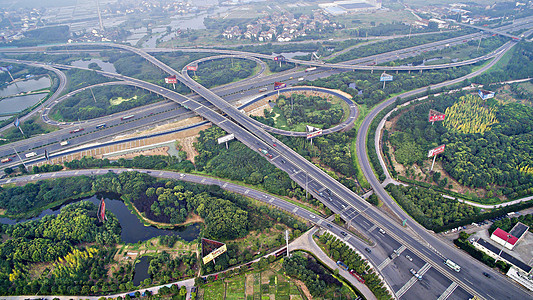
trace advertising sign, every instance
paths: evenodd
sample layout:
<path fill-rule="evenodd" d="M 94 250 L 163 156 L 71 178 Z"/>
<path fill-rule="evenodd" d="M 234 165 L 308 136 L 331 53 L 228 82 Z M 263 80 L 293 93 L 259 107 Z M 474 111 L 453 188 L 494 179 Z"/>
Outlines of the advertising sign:
<path fill-rule="evenodd" d="M 435 110 L 430 109 L 429 114 L 428 121 L 431 122 L 440 121 L 444 121 L 445 119 L 445 114 L 439 112 Z"/>
<path fill-rule="evenodd" d="M 275 82 L 274 86 L 274 90 L 279 90 L 277 89 L 285 88 L 286 86 L 286 84 L 281 82 Z"/>
<path fill-rule="evenodd" d="M 394 76 L 390 75 L 383 73 L 380 78 L 381 83 L 382 82 L 389 81 L 393 81 L 393 77 Z"/>
<path fill-rule="evenodd" d="M 219 248 L 216 249 L 204 257 L 201 259 L 203 259 L 203 263 L 206 264 L 208 263 L 228 250 L 225 244 Z"/>
<path fill-rule="evenodd" d="M 197 71 L 198 66 L 197 65 L 195 66 L 188 66 L 185 68 L 189 71 Z"/>
<path fill-rule="evenodd" d="M 177 79 L 176 76 L 172 76 L 165 78 L 165 83 L 170 84 L 175 84 L 177 83 Z"/>
<path fill-rule="evenodd" d="M 307 135 L 307 139 L 309 139 L 322 135 L 323 132 L 320 128 L 320 130 L 308 133 Z"/>
<path fill-rule="evenodd" d="M 439 146 L 433 149 L 429 150 L 428 155 L 428 157 L 432 157 L 433 156 L 441 153 L 444 152 L 445 146 L 446 145 L 443 145 Z"/>
<path fill-rule="evenodd" d="M 275 57 L 274 56 L 274 61 L 286 61 L 286 59 L 283 55 L 279 55 Z"/>
<path fill-rule="evenodd" d="M 218 138 L 218 144 L 225 143 L 223 142 L 227 142 L 234 139 L 235 138 L 234 134 L 231 134 Z"/>

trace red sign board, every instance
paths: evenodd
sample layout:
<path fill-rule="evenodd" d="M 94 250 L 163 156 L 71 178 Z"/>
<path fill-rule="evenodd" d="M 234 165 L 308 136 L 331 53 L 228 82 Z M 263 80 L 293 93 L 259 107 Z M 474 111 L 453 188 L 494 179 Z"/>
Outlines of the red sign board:
<path fill-rule="evenodd" d="M 197 66 L 188 66 L 185 68 L 189 71 L 197 71 Z"/>
<path fill-rule="evenodd" d="M 428 157 L 432 157 L 433 156 L 441 153 L 444 152 L 445 146 L 446 145 L 442 145 L 437 147 L 433 149 L 431 149 L 428 153 Z"/>
<path fill-rule="evenodd" d="M 315 131 L 307 133 L 307 139 L 310 139 L 315 137 L 318 136 L 322 135 L 323 131 L 322 130 L 319 130 Z"/>
<path fill-rule="evenodd" d="M 429 112 L 429 114 L 428 121 L 431 122 L 440 121 L 444 121 L 445 117 L 445 114 L 439 112 L 431 109 Z"/>
<path fill-rule="evenodd" d="M 173 76 L 165 78 L 165 83 L 170 84 L 175 84 L 177 83 L 177 79 L 176 76 Z"/>

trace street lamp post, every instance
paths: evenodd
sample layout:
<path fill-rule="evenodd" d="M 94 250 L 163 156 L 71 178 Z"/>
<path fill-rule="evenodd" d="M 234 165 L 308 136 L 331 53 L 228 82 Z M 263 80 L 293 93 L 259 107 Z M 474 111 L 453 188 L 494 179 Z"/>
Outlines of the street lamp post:
<path fill-rule="evenodd" d="M 501 249 L 498 255 L 498 259 L 496 259 L 495 263 L 496 262 L 501 259 L 501 254 L 505 245 L 509 242 L 508 241 L 511 237 L 511 235 L 509 234 L 507 234 L 507 239 L 505 243 L 503 244 Z"/>

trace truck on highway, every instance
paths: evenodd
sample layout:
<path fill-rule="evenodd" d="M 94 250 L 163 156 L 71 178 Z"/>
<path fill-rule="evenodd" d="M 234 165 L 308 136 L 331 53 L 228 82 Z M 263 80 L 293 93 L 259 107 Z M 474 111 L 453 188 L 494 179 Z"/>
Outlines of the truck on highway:
<path fill-rule="evenodd" d="M 348 272 L 360 282 L 364 284 L 365 282 L 365 281 L 359 274 L 354 271 L 356 270 L 351 270 Z"/>
<path fill-rule="evenodd" d="M 80 132 L 84 130 L 84 128 L 77 128 L 79 129 L 72 130 L 70 131 L 71 135 L 72 133 L 76 133 Z"/>
<path fill-rule="evenodd" d="M 268 151 L 264 149 L 258 148 L 258 150 L 266 156 L 271 159 L 273 157 Z"/>
<path fill-rule="evenodd" d="M 309 72 L 313 71 L 317 69 L 317 67 L 310 67 L 306 69 L 305 68 L 305 72 Z"/>
<path fill-rule="evenodd" d="M 348 271 L 348 266 L 341 261 L 338 261 L 336 262 L 338 266 L 344 270 Z"/>
<path fill-rule="evenodd" d="M 5 158 L 1 160 L 1 163 L 6 163 L 11 161 L 11 158 Z"/>
<path fill-rule="evenodd" d="M 264 88 L 260 88 L 259 91 L 260 92 L 264 92 L 268 90 L 268 88 L 266 87 L 262 87 Z"/>
<path fill-rule="evenodd" d="M 34 152 L 32 152 L 25 154 L 26 159 L 27 158 L 30 158 L 35 156 L 38 155 Z"/>
<path fill-rule="evenodd" d="M 134 115 L 129 115 L 127 116 L 121 117 L 121 119 L 122 121 L 130 119 L 134 117 Z"/>
<path fill-rule="evenodd" d="M 69 144 L 69 141 L 62 141 L 61 143 L 60 141 L 60 146 L 65 146 Z"/>
<path fill-rule="evenodd" d="M 457 272 L 460 272 L 461 267 L 449 259 L 446 259 L 444 262 L 446 265 L 452 269 Z"/>

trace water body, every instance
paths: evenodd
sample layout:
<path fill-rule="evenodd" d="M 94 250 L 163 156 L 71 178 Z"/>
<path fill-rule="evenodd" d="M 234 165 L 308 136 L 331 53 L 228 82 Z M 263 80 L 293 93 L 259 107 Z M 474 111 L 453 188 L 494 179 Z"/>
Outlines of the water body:
<path fill-rule="evenodd" d="M 113 64 L 108 62 L 105 62 L 100 59 L 93 58 L 89 60 L 80 60 L 74 61 L 70 64 L 77 67 L 89 68 L 88 67 L 89 64 L 94 63 L 98 64 L 102 70 L 106 72 L 117 73 L 115 68 Z"/>
<path fill-rule="evenodd" d="M 200 224 L 195 224 L 173 230 L 160 229 L 150 226 L 146 226 L 134 215 L 131 212 L 121 200 L 116 199 L 111 195 L 105 195 L 106 209 L 115 215 L 118 219 L 122 228 L 121 238 L 124 243 L 135 243 L 141 241 L 145 241 L 158 236 L 167 235 L 175 235 L 186 241 L 192 241 L 198 237 L 200 230 Z M 68 204 L 67 202 L 59 207 L 45 210 L 38 216 L 30 219 L 20 220 L 14 220 L 7 218 L 0 218 L 0 223 L 5 224 L 14 224 L 31 220 L 38 220 L 47 215 L 58 215 L 60 212 L 60 208 Z M 78 201 L 87 200 L 98 206 L 102 197 L 94 196 L 93 197 L 80 200 L 75 200 Z"/>
<path fill-rule="evenodd" d="M 19 112 L 37 103 L 45 97 L 48 93 L 39 93 L 41 94 L 36 94 L 20 96 L 8 98 L 4 99 L 0 101 L 0 112 L 9 114 L 10 113 L 14 113 Z"/>
<path fill-rule="evenodd" d="M 142 257 L 141 257 L 139 262 L 137 263 L 136 263 L 134 271 L 134 276 L 132 281 L 135 286 L 137 286 L 143 281 L 147 278 L 149 278 L 148 271 L 149 266 L 150 262 L 152 259 L 152 257 L 146 256 Z"/>
<path fill-rule="evenodd" d="M 51 83 L 48 77 L 44 76 L 36 79 L 32 79 L 21 81 L 16 83 L 12 83 L 0 89 L 0 97 L 5 97 L 25 92 L 37 90 L 50 87 Z M 0 112 L 2 111 L 0 108 Z"/>

